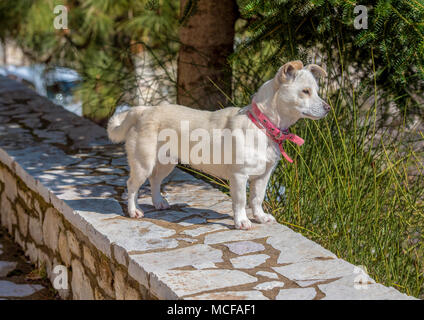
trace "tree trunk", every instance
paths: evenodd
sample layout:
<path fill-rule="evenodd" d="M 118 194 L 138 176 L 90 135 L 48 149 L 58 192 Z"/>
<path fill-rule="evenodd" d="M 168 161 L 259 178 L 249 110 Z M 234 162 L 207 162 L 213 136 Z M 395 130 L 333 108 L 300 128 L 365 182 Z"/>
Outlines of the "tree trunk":
<path fill-rule="evenodd" d="M 227 97 L 231 97 L 231 86 L 232 72 L 226 58 L 233 52 L 234 38 L 234 28 L 235 22 L 238 17 L 238 8 L 235 0 L 198 0 L 192 12 L 180 28 L 179 33 L 181 43 L 179 52 L 178 63 L 177 98 L 178 103 L 184 105 L 206 110 L 215 110 L 228 105 L 229 101 Z M 189 0 L 181 0 L 180 5 L 181 17 L 184 13 L 184 9 Z"/>

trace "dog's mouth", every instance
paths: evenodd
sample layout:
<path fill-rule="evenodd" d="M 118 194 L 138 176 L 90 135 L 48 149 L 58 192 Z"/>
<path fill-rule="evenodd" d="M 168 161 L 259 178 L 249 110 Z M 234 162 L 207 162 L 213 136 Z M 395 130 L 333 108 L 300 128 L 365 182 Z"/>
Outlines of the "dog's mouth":
<path fill-rule="evenodd" d="M 318 117 L 305 112 L 302 112 L 302 114 L 308 118 L 312 119 L 313 120 L 317 120 L 322 118 L 323 117 Z"/>

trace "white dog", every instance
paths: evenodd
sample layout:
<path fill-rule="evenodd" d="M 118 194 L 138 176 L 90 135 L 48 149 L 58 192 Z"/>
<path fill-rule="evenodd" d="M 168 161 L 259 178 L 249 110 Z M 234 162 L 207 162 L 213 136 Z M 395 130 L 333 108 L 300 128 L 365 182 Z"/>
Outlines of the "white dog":
<path fill-rule="evenodd" d="M 128 191 L 128 210 L 130 217 L 143 218 L 143 212 L 137 205 L 138 189 L 149 178 L 152 195 L 152 202 L 156 209 L 166 209 L 170 206 L 160 193 L 161 182 L 175 168 L 175 162 L 162 163 L 157 155 L 167 142 L 160 140 L 161 132 L 172 130 L 176 133 L 178 140 L 176 144 L 181 147 L 186 133 L 182 129 L 181 123 L 185 121 L 189 124 L 189 131 L 204 130 L 212 136 L 215 129 L 228 129 L 232 132 L 246 132 L 246 130 L 254 130 L 262 140 L 265 152 L 254 152 L 248 143 L 241 148 L 247 155 L 243 163 L 206 161 L 200 163 L 188 160 L 189 164 L 195 168 L 221 178 L 229 180 L 236 229 L 251 229 L 251 223 L 246 214 L 246 185 L 250 182 L 250 205 L 255 219 L 261 223 L 276 221 L 273 216 L 264 212 L 262 206 L 268 181 L 282 154 L 290 161 L 282 148 L 284 138 L 300 144 L 304 142 L 298 137 L 287 133 L 287 129 L 302 117 L 316 120 L 322 118 L 329 112 L 330 106 L 319 97 L 317 79 L 321 76 L 326 76 L 326 72 L 319 66 L 313 64 L 303 67 L 302 61 L 292 61 L 282 66 L 273 79 L 263 84 L 253 98 L 253 103 L 243 108 L 230 107 L 213 112 L 193 109 L 178 105 L 140 106 L 114 116 L 110 119 L 107 130 L 110 140 L 116 143 L 125 141 L 130 171 L 130 176 L 127 183 Z M 191 140 L 186 151 L 176 147 L 167 153 L 170 157 L 181 159 L 194 148 L 195 144 Z M 232 151 L 231 161 L 237 151 Z M 215 148 L 215 144 L 206 139 Z"/>

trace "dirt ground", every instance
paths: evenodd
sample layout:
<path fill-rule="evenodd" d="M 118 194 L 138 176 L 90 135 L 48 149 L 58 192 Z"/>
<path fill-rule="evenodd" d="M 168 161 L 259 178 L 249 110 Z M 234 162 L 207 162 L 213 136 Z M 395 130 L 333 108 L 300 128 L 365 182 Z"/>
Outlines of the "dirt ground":
<path fill-rule="evenodd" d="M 36 268 L 25 256 L 21 248 L 16 244 L 13 241 L 9 235 L 3 227 L 0 227 L 0 261 L 16 262 L 17 264 L 14 270 L 10 271 L 4 276 L 0 276 L 0 286 L 4 285 L 2 291 L 6 290 L 5 281 L 14 283 L 7 286 L 15 287 L 13 284 L 20 285 L 25 284 L 40 285 L 44 288 L 30 295 L 19 297 L 15 296 L 11 290 L 10 295 L 3 295 L 4 293 L 0 296 L 1 300 L 17 299 L 22 300 L 56 300 L 61 299 L 51 285 L 50 281 L 46 277 L 44 271 Z"/>

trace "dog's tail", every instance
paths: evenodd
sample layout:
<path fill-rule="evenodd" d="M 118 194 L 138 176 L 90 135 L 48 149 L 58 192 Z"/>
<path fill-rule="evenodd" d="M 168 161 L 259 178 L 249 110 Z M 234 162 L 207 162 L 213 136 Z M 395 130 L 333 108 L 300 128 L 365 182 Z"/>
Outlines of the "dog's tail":
<path fill-rule="evenodd" d="M 130 128 L 137 122 L 139 113 L 145 108 L 139 107 L 135 107 L 128 111 L 122 112 L 111 117 L 108 123 L 107 128 L 108 137 L 112 142 L 117 143 L 125 141 L 126 136 Z"/>

